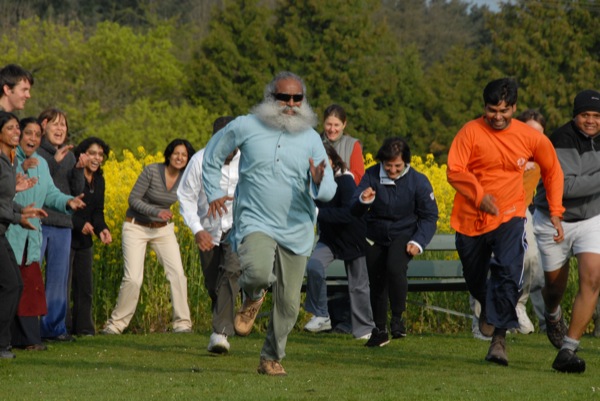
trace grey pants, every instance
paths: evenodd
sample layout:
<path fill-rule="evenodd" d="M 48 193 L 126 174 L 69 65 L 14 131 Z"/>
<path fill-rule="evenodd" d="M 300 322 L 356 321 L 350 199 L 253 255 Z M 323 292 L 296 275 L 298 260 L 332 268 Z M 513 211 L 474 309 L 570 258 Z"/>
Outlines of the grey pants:
<path fill-rule="evenodd" d="M 285 357 L 285 350 L 288 336 L 295 324 L 299 313 L 300 305 L 300 297 L 307 257 L 295 254 L 282 246 L 269 236 L 263 233 L 257 232 L 250 234 L 244 238 L 238 249 L 238 254 L 242 270 L 239 282 L 246 295 L 255 300 L 259 299 L 267 287 L 272 286 L 272 307 L 265 341 L 260 356 L 266 359 L 279 361 Z"/>
<path fill-rule="evenodd" d="M 539 252 L 533 229 L 533 221 L 531 213 L 527 210 L 526 214 L 527 220 L 525 228 L 528 245 L 524 261 L 524 272 L 522 294 L 518 302 L 525 305 L 530 298 L 534 311 L 538 318 L 540 330 L 545 332 L 545 320 L 544 315 L 545 307 L 543 297 L 541 291 L 544 285 L 544 275 L 539 254 Z"/>
<path fill-rule="evenodd" d="M 348 286 L 350 301 L 350 309 L 352 325 L 352 334 L 356 339 L 370 333 L 374 327 L 370 298 L 370 291 L 366 260 L 364 256 L 351 260 L 344 261 L 348 280 Z M 327 303 L 326 268 L 336 259 L 328 246 L 322 243 L 318 242 L 307 264 L 307 284 L 305 304 L 305 310 L 317 316 L 324 317 L 329 316 Z"/>
<path fill-rule="evenodd" d="M 231 246 L 227 243 L 223 243 L 206 252 L 201 251 L 200 256 L 204 279 L 205 286 L 208 292 L 212 302 L 212 322 L 213 332 L 230 336 L 235 334 L 234 328 L 235 304 L 240 289 L 238 281 L 241 273 L 240 263 L 236 253 L 232 251 Z"/>

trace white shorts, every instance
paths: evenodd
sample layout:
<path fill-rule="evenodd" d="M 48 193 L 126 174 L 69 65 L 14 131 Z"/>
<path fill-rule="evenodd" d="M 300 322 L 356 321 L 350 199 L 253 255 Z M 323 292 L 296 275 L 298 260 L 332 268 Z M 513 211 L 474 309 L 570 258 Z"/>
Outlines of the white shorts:
<path fill-rule="evenodd" d="M 571 256 L 583 253 L 591 253 L 600 254 L 600 215 L 588 219 L 575 222 L 562 222 L 562 226 L 564 231 L 564 240 L 560 243 L 555 243 L 553 237 L 557 233 L 548 216 L 536 210 L 533 217 L 534 232 L 538 246 L 542 264 L 543 270 L 547 272 L 555 271 L 561 267 L 568 261 Z"/>

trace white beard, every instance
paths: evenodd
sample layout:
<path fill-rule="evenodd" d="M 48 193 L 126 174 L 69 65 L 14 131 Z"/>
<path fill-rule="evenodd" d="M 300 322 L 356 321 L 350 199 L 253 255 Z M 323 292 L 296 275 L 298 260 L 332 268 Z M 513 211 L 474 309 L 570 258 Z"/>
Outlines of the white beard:
<path fill-rule="evenodd" d="M 278 101 L 266 99 L 251 109 L 251 113 L 257 116 L 265 124 L 273 128 L 283 130 L 292 133 L 301 132 L 316 126 L 318 121 L 317 115 L 313 111 L 306 101 L 303 101 L 299 107 L 283 105 L 279 105 Z M 284 113 L 291 108 L 296 113 L 292 115 Z"/>

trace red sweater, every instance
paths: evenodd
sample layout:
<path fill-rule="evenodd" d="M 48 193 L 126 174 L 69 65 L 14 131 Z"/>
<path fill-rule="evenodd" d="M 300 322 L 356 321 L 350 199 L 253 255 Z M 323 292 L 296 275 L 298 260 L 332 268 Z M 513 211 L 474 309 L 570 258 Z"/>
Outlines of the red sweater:
<path fill-rule="evenodd" d="M 564 180 L 562 171 L 553 146 L 547 137 L 524 123 L 513 118 L 507 129 L 497 130 L 490 127 L 481 117 L 464 125 L 454 139 L 448 157 L 447 180 L 457 190 L 450 221 L 452 227 L 458 232 L 471 236 L 480 235 L 491 231 L 514 217 L 525 217 L 526 204 L 523 183 L 524 168 L 527 161 L 532 160 L 539 164 L 552 216 L 562 217 L 564 210 L 562 200 Z M 485 194 L 493 195 L 499 212 L 496 216 L 482 212 L 479 207 Z"/>

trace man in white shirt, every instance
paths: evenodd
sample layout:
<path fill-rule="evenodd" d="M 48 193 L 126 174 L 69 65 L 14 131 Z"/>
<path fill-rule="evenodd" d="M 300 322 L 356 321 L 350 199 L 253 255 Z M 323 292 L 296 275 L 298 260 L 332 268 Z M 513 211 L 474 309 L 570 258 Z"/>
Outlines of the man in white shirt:
<path fill-rule="evenodd" d="M 231 200 L 227 206 L 228 212 L 221 217 L 214 218 L 207 216 L 209 206 L 202 182 L 202 165 L 205 149 L 201 149 L 191 159 L 183 175 L 177 193 L 180 205 L 180 211 L 187 226 L 192 230 L 197 245 L 200 251 L 200 258 L 206 287 L 212 302 L 213 318 L 212 322 L 213 330 L 208 347 L 208 352 L 219 353 L 225 353 L 229 351 L 230 347 L 227 337 L 234 334 L 235 302 L 239 292 L 238 280 L 241 273 L 240 265 L 236 253 L 232 251 L 230 244 L 224 241 L 232 226 L 233 221 Z M 233 197 L 239 177 L 238 172 L 240 154 L 236 149 L 226 160 L 222 168 L 220 187 L 228 196 Z M 230 122 L 234 117 L 220 117 L 213 123 L 213 135 Z"/>

